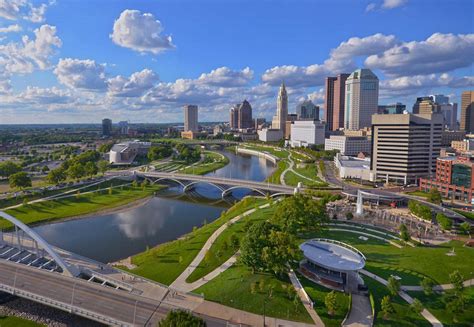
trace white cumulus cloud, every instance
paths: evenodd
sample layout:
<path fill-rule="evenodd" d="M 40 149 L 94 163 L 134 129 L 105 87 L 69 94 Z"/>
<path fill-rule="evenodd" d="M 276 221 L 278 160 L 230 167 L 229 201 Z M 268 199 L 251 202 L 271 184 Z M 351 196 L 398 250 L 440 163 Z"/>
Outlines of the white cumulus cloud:
<path fill-rule="evenodd" d="M 382 8 L 387 9 L 392 9 L 405 5 L 407 2 L 407 0 L 384 0 L 382 6 Z"/>
<path fill-rule="evenodd" d="M 22 19 L 30 21 L 34 23 L 40 23 L 45 21 L 45 15 L 48 5 L 54 3 L 54 0 L 48 3 L 42 3 L 36 6 L 31 1 L 25 0 L 0 0 L 0 17 L 4 18 L 8 20 L 17 20 Z"/>
<path fill-rule="evenodd" d="M 233 70 L 227 67 L 221 67 L 213 70 L 209 73 L 203 73 L 198 79 L 198 81 L 204 84 L 225 87 L 234 87 L 247 85 L 251 81 L 253 77 L 253 71 L 248 67 L 245 68 L 239 71 Z"/>
<path fill-rule="evenodd" d="M 156 54 L 175 47 L 172 42 L 171 36 L 162 35 L 163 28 L 161 22 L 154 17 L 151 13 L 142 13 L 137 10 L 127 10 L 129 9 L 123 11 L 115 22 L 113 28 L 113 32 L 110 36 L 114 43 L 120 46 L 128 48 L 140 52 L 149 52 Z"/>
<path fill-rule="evenodd" d="M 60 59 L 58 64 L 54 71 L 60 83 L 61 83 L 71 88 L 89 91 L 99 91 L 107 89 L 107 83 L 105 73 L 105 65 L 96 63 L 94 60 L 84 60 L 78 59 L 67 58 L 63 59 Z"/>
<path fill-rule="evenodd" d="M 12 25 L 8 25 L 10 26 L 0 28 L 0 33 L 9 33 L 20 32 L 22 29 L 20 25 L 16 24 Z"/>
<path fill-rule="evenodd" d="M 145 92 L 153 87 L 158 80 L 158 76 L 152 71 L 148 69 L 141 70 L 143 71 L 133 73 L 129 78 L 124 77 L 120 75 L 117 76 L 108 80 L 108 91 L 110 96 L 123 97 L 134 97 L 141 96 Z"/>

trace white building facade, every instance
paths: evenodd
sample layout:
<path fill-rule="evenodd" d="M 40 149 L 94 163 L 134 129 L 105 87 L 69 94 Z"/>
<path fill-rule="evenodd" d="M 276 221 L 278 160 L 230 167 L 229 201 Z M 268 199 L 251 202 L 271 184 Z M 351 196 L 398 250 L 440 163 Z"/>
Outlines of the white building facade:
<path fill-rule="evenodd" d="M 345 129 L 352 130 L 357 130 L 371 126 L 371 116 L 377 113 L 378 109 L 379 81 L 376 75 L 369 69 L 360 69 L 353 72 L 346 80 L 345 120 L 344 125 Z"/>
<path fill-rule="evenodd" d="M 267 128 L 257 131 L 259 140 L 265 142 L 276 142 L 282 139 L 283 137 L 283 131 L 279 129 L 268 129 Z"/>
<path fill-rule="evenodd" d="M 367 137 L 363 136 L 357 136 L 335 135 L 331 135 L 329 139 L 325 139 L 325 150 L 338 150 L 343 155 L 351 156 L 355 156 L 362 152 L 366 154 L 370 154 L 371 150 L 371 141 Z"/>
<path fill-rule="evenodd" d="M 273 117 L 272 124 L 272 129 L 278 129 L 282 130 L 284 136 L 285 134 L 286 124 L 288 113 L 288 97 L 285 85 L 283 82 L 280 88 L 277 100 L 277 109 L 276 116 Z"/>
<path fill-rule="evenodd" d="M 290 145 L 293 147 L 306 147 L 309 145 L 315 145 L 324 144 L 325 136 L 325 124 L 317 120 L 304 120 L 302 121 L 294 121 L 291 125 L 291 132 Z"/>
<path fill-rule="evenodd" d="M 339 177 L 345 179 L 356 179 L 369 181 L 371 178 L 370 159 L 368 158 L 362 159 L 354 157 L 345 156 L 338 153 L 334 158 L 334 163 L 339 173 Z"/>

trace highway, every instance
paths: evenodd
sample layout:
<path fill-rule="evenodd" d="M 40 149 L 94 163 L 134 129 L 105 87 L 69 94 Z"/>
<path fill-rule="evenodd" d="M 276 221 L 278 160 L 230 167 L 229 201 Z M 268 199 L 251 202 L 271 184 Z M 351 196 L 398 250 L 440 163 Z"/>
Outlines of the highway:
<path fill-rule="evenodd" d="M 149 299 L 80 279 L 65 276 L 58 273 L 52 273 L 2 260 L 0 260 L 0 286 L 4 291 L 8 291 L 9 287 L 15 289 L 17 295 L 30 299 L 24 292 L 35 294 L 50 301 L 63 304 L 60 308 L 91 319 L 91 313 L 99 316 L 111 318 L 125 326 L 156 326 L 158 321 L 164 317 L 171 310 L 177 308 L 166 303 Z M 226 326 L 225 322 L 204 316 L 209 326 Z M 107 323 L 104 319 L 100 322 Z M 95 317 L 97 321 L 101 321 Z"/>

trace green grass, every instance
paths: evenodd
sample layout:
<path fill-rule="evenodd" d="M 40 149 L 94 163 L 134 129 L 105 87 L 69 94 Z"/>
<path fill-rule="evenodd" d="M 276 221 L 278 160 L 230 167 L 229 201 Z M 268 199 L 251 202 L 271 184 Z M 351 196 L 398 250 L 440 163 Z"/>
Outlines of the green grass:
<path fill-rule="evenodd" d="M 422 197 L 427 198 L 428 198 L 429 194 L 428 192 L 423 192 L 425 191 L 416 190 L 418 191 L 404 192 L 409 195 Z"/>
<path fill-rule="evenodd" d="M 302 154 L 296 151 L 292 150 L 291 153 L 291 157 L 296 161 L 303 162 L 312 160 L 311 157 Z"/>
<path fill-rule="evenodd" d="M 346 232 L 332 231 L 325 231 L 304 236 L 307 238 L 322 237 L 339 240 L 347 243 L 355 247 L 363 253 L 367 257 L 366 269 L 377 274 L 386 279 L 392 275 L 397 275 L 402 277 L 401 282 L 404 285 L 419 285 L 420 281 L 425 277 L 431 278 L 435 284 L 440 284 L 449 283 L 449 274 L 458 269 L 467 279 L 474 270 L 472 263 L 474 260 L 474 248 L 464 247 L 462 242 L 458 241 L 452 241 L 434 247 L 422 246 L 413 247 L 407 246 L 400 249 L 394 246 L 377 239 L 369 237 L 369 240 L 365 241 L 359 239 L 359 235 Z M 454 248 L 456 256 L 445 255 Z"/>
<path fill-rule="evenodd" d="M 203 162 L 191 167 L 186 168 L 177 172 L 180 173 L 186 174 L 203 175 L 212 172 L 225 166 L 229 163 L 229 159 L 226 156 L 219 153 L 208 151 L 204 152 L 206 159 L 204 160 L 208 162 Z"/>
<path fill-rule="evenodd" d="M 327 327 L 333 327 L 340 326 L 346 315 L 348 310 L 349 302 L 349 296 L 341 292 L 336 292 L 337 299 L 337 303 L 338 307 L 334 315 L 329 315 L 326 308 L 325 303 L 325 297 L 331 290 L 312 282 L 309 280 L 301 276 L 298 276 L 302 285 L 309 296 L 314 303 L 314 308 Z"/>
<path fill-rule="evenodd" d="M 241 219 L 224 230 L 215 241 L 209 250 L 211 254 L 209 258 L 206 260 L 201 261 L 194 271 L 186 280 L 187 282 L 191 283 L 208 274 L 220 266 L 232 256 L 236 253 L 237 250 L 231 247 L 231 236 L 235 235 L 240 241 L 244 235 L 250 223 L 253 223 L 267 219 L 274 211 L 274 208 L 266 208 L 262 209 L 259 209 L 255 212 Z"/>
<path fill-rule="evenodd" d="M 411 310 L 409 304 L 402 299 L 398 295 L 394 297 L 391 296 L 392 303 L 396 312 L 392 314 L 385 320 L 380 312 L 381 308 L 380 304 L 383 297 L 390 294 L 386 287 L 378 282 L 370 278 L 364 276 L 364 282 L 368 287 L 374 298 L 375 308 L 375 313 L 374 326 L 408 327 L 415 326 L 431 326 L 431 324 L 420 315 Z"/>
<path fill-rule="evenodd" d="M 454 211 L 456 211 L 458 213 L 471 220 L 474 220 L 474 213 L 472 212 L 468 212 L 461 210 L 454 209 Z"/>
<path fill-rule="evenodd" d="M 0 327 L 30 327 L 45 326 L 42 324 L 36 323 L 36 322 L 21 318 L 13 316 L 0 316 Z"/>
<path fill-rule="evenodd" d="M 317 177 L 314 177 L 315 181 L 311 181 L 307 179 L 301 177 L 295 174 L 291 171 L 288 171 L 285 175 L 285 184 L 293 186 L 297 186 L 300 181 L 305 187 L 314 188 L 326 187 L 329 185 L 328 184 L 322 181 Z"/>
<path fill-rule="evenodd" d="M 265 181 L 270 183 L 277 184 L 281 184 L 280 181 L 280 177 L 284 170 L 285 170 L 288 168 L 288 164 L 286 161 L 282 160 L 277 163 L 277 167 L 274 171 L 272 175 L 268 177 Z"/>
<path fill-rule="evenodd" d="M 196 256 L 212 233 L 222 225 L 232 218 L 261 203 L 266 200 L 255 198 L 246 198 L 228 210 L 216 220 L 188 234 L 177 240 L 159 245 L 142 253 L 135 255 L 132 259 L 132 263 L 138 266 L 130 271 L 131 272 L 167 285 L 171 284 L 188 266 Z"/>
<path fill-rule="evenodd" d="M 467 305 L 462 313 L 455 314 L 452 312 L 446 309 L 446 302 L 451 290 L 441 294 L 426 295 L 422 292 L 408 292 L 414 298 L 418 298 L 429 311 L 447 327 L 462 326 L 471 326 L 474 321 L 474 287 L 465 288 L 464 295 L 468 301 Z"/>
<path fill-rule="evenodd" d="M 260 273 L 254 274 L 243 265 L 237 263 L 209 282 L 198 289 L 194 290 L 195 293 L 202 293 L 206 300 L 217 302 L 225 305 L 257 314 L 263 314 L 263 303 L 267 297 L 265 312 L 267 316 L 309 323 L 313 322 L 300 300 L 294 305 L 293 300 L 288 298 L 286 290 L 291 284 L 287 278 L 283 279 L 278 279 L 273 274 Z M 257 287 L 257 293 L 252 294 L 250 284 L 263 281 L 265 286 L 263 292 Z M 272 297 L 268 298 L 268 290 L 270 286 L 274 287 Z"/>
<path fill-rule="evenodd" d="M 164 187 L 156 184 L 145 188 L 139 187 L 124 187 L 124 189 L 117 188 L 113 189 L 113 193 L 109 194 L 108 190 L 101 191 L 99 194 L 97 192 L 79 195 L 79 196 L 74 195 L 70 197 L 31 204 L 8 210 L 6 212 L 19 219 L 26 224 L 31 224 L 50 221 L 92 213 L 121 206 L 137 200 L 142 199 L 151 195 L 156 191 Z M 0 228 L 7 228 L 12 227 L 12 224 L 5 220 L 0 220 Z"/>
<path fill-rule="evenodd" d="M 266 152 L 271 154 L 281 159 L 287 159 L 288 157 L 288 151 L 287 151 L 283 149 L 272 147 L 262 146 L 251 144 L 245 144 L 245 148 L 254 150 L 262 152 Z"/>

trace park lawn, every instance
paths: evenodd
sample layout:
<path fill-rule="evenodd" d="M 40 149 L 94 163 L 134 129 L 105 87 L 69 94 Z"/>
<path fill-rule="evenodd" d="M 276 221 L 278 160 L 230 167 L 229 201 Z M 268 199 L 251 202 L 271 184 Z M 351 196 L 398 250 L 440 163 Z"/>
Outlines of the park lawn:
<path fill-rule="evenodd" d="M 282 160 L 277 163 L 277 167 L 274 171 L 271 176 L 270 176 L 264 181 L 267 182 L 275 184 L 281 184 L 280 181 L 280 177 L 284 170 L 285 171 L 288 167 L 288 163 L 284 160 Z"/>
<path fill-rule="evenodd" d="M 298 277 L 302 285 L 307 293 L 310 297 L 314 304 L 313 308 L 314 308 L 327 327 L 333 327 L 340 326 L 346 315 L 348 311 L 349 307 L 349 296 L 343 292 L 339 292 L 335 291 L 337 298 L 337 303 L 338 307 L 334 315 L 329 315 L 326 308 L 325 303 L 325 297 L 331 290 L 317 284 L 299 275 Z"/>
<path fill-rule="evenodd" d="M 393 305 L 395 312 L 386 319 L 385 320 L 381 312 L 381 302 L 383 297 L 390 294 L 388 289 L 380 283 L 368 277 L 364 276 L 363 278 L 365 283 L 368 287 L 370 292 L 373 296 L 375 307 L 375 313 L 374 326 L 379 327 L 392 327 L 431 326 L 431 325 L 423 316 L 412 311 L 408 303 L 403 300 L 400 296 L 391 297 L 391 301 Z"/>
<path fill-rule="evenodd" d="M 307 161 L 312 160 L 311 157 L 308 156 L 300 153 L 296 151 L 292 150 L 291 153 L 292 158 L 296 160 L 298 162 L 303 162 Z"/>
<path fill-rule="evenodd" d="M 254 198 L 248 197 L 233 206 L 217 219 L 210 223 L 203 226 L 184 236 L 177 240 L 161 244 L 153 248 L 132 257 L 132 263 L 138 267 L 130 270 L 133 273 L 164 284 L 169 285 L 186 269 L 202 248 L 205 243 L 215 230 L 232 218 L 262 203 L 265 199 Z"/>
<path fill-rule="evenodd" d="M 65 198 L 34 203 L 7 210 L 7 213 L 17 218 L 26 224 L 31 224 L 50 221 L 93 213 L 121 206 L 150 196 L 155 192 L 165 187 L 158 185 L 151 185 L 144 189 L 141 187 L 124 187 L 124 189 L 117 188 L 113 189 L 113 193 L 110 195 L 108 190 L 85 194 L 75 195 Z M 0 223 L 0 228 L 5 228 L 12 227 L 12 224 L 3 219 Z"/>
<path fill-rule="evenodd" d="M 285 184 L 293 186 L 297 186 L 300 181 L 304 186 L 311 188 L 327 187 L 329 185 L 328 184 L 322 181 L 317 177 L 316 176 L 315 181 L 311 181 L 307 179 L 301 177 L 295 174 L 291 171 L 288 171 L 285 175 Z"/>
<path fill-rule="evenodd" d="M 225 166 L 229 163 L 229 159 L 225 155 L 218 153 L 209 151 L 205 151 L 204 153 L 207 159 L 213 161 L 205 163 L 203 162 L 198 164 L 191 167 L 185 168 L 177 172 L 180 173 L 186 174 L 203 175 L 212 172 Z"/>
<path fill-rule="evenodd" d="M 271 154 L 281 159 L 287 159 L 289 154 L 286 150 L 279 148 L 278 147 L 278 151 L 275 147 L 270 147 L 264 146 L 245 144 L 244 146 L 249 149 L 262 152 L 266 152 Z"/>
<path fill-rule="evenodd" d="M 186 280 L 186 282 L 191 283 L 205 276 L 220 266 L 235 254 L 238 249 L 232 248 L 231 243 L 231 236 L 234 235 L 239 239 L 239 243 L 251 224 L 268 219 L 274 211 L 275 207 L 259 209 L 255 212 L 247 216 L 242 218 L 238 221 L 225 229 L 214 242 L 209 250 L 211 254 L 209 258 L 202 260 L 190 276 Z"/>
<path fill-rule="evenodd" d="M 465 288 L 464 295 L 467 299 L 467 304 L 463 312 L 455 314 L 452 312 L 446 309 L 446 303 L 448 296 L 452 291 L 447 291 L 441 294 L 426 295 L 422 292 L 408 292 L 414 298 L 418 298 L 431 313 L 442 322 L 445 327 L 471 326 L 474 321 L 474 287 Z"/>
<path fill-rule="evenodd" d="M 305 238 L 323 237 L 342 241 L 355 247 L 363 253 L 367 257 L 366 268 L 367 270 L 377 274 L 386 279 L 392 275 L 397 275 L 403 278 L 401 280 L 402 285 L 418 285 L 425 276 L 432 279 L 435 284 L 440 284 L 449 283 L 449 274 L 458 269 L 467 280 L 473 270 L 472 262 L 474 262 L 474 249 L 469 247 L 464 247 L 462 242 L 458 241 L 452 241 L 436 246 L 431 247 L 425 246 L 418 246 L 414 247 L 406 246 L 400 249 L 383 241 L 372 238 L 366 241 L 359 239 L 359 235 L 347 232 L 332 231 L 325 230 L 321 232 L 305 235 Z M 452 256 L 445 255 L 454 248 L 456 255 Z M 367 230 L 366 233 L 371 234 Z"/>
<path fill-rule="evenodd" d="M 296 303 L 289 299 L 286 289 L 292 285 L 287 278 L 280 279 L 271 274 L 265 273 L 258 273 L 254 274 L 246 267 L 240 263 L 236 263 L 211 281 L 192 292 L 196 293 L 203 294 L 206 300 L 213 301 L 227 306 L 261 315 L 264 313 L 264 302 L 266 298 L 265 313 L 268 316 L 284 319 L 309 323 L 314 323 L 299 299 Z M 258 286 L 256 293 L 252 295 L 251 288 L 251 283 L 260 282 L 264 282 L 264 290 L 261 292 Z M 269 298 L 268 294 L 271 287 L 273 287 L 273 295 Z"/>
<path fill-rule="evenodd" d="M 425 197 L 423 198 L 428 198 L 429 194 L 428 192 L 421 191 L 419 190 L 415 190 L 417 191 L 405 192 L 405 194 L 406 194 L 414 196 Z"/>
<path fill-rule="evenodd" d="M 45 326 L 45 325 L 37 323 L 33 321 L 21 318 L 14 316 L 0 316 L 0 327 L 34 327 Z"/>

